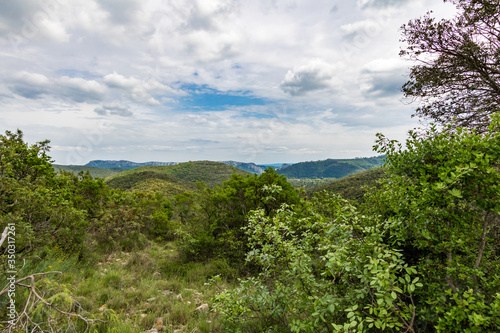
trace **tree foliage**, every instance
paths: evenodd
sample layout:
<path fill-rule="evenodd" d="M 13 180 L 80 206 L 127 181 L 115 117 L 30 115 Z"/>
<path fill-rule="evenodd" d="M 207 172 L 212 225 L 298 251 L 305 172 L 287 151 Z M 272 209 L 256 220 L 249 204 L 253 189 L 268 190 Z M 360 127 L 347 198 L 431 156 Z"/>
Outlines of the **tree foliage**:
<path fill-rule="evenodd" d="M 480 134 L 460 128 L 440 133 L 434 128 L 423 139 L 412 132 L 405 146 L 380 135 L 376 147 L 377 151 L 387 155 L 387 177 L 381 181 L 380 188 L 370 192 L 364 207 L 357 209 L 338 197 L 326 194 L 317 194 L 313 200 L 293 207 L 284 206 L 269 217 L 263 210 L 252 211 L 245 229 L 251 248 L 246 259 L 259 267 L 258 275 L 242 280 L 238 288 L 219 294 L 215 300 L 216 308 L 225 317 L 229 331 L 296 332 L 369 332 L 404 331 L 409 332 L 498 331 L 500 316 L 500 281 L 498 277 L 500 270 L 500 171 L 500 116 L 492 116 L 489 134 Z"/>
<path fill-rule="evenodd" d="M 129 193 L 109 188 L 101 179 L 95 179 L 87 172 L 74 173 L 63 171 L 56 173 L 51 164 L 48 141 L 43 141 L 31 145 L 23 141 L 23 133 L 19 130 L 0 135 L 0 230 L 4 231 L 0 245 L 0 282 L 3 286 L 0 290 L 0 325 L 6 323 L 7 306 L 13 285 L 19 289 L 15 299 L 17 314 L 14 325 L 8 324 L 10 328 L 14 326 L 23 330 L 58 331 L 83 331 L 75 328 L 74 317 L 84 321 L 83 329 L 88 329 L 93 320 L 89 320 L 76 313 L 81 310 L 70 294 L 69 290 L 61 291 L 61 284 L 52 281 L 54 275 L 61 275 L 61 272 L 37 272 L 27 275 L 25 266 L 36 265 L 53 251 L 60 251 L 66 255 L 78 257 L 80 261 L 94 258 L 96 252 L 105 252 L 115 250 L 130 250 L 144 246 L 144 239 L 167 239 L 173 237 L 174 229 L 171 223 L 172 211 L 170 201 L 158 193 Z"/>
<path fill-rule="evenodd" d="M 487 331 L 498 327 L 494 324 L 500 315 L 497 309 L 491 316 L 489 306 L 498 303 L 496 292 L 500 289 L 499 273 L 500 215 L 500 116 L 494 115 L 487 134 L 479 134 L 460 128 L 442 133 L 433 128 L 426 134 L 427 138 L 419 138 L 412 132 L 405 146 L 380 136 L 376 146 L 379 152 L 387 154 L 389 176 L 383 183 L 381 190 L 372 196 L 368 202 L 371 214 L 379 214 L 389 221 L 399 221 L 396 228 L 391 229 L 386 238 L 392 244 L 398 244 L 409 263 L 416 265 L 424 277 L 425 286 L 419 294 L 429 305 L 422 303 L 419 312 L 422 325 L 439 321 L 439 327 L 451 331 L 466 331 L 477 325 Z M 466 316 L 443 323 L 436 315 L 436 308 L 441 313 L 456 313 L 464 296 L 485 305 L 470 313 L 484 321 L 480 324 Z M 467 296 L 468 289 L 474 292 L 474 297 Z"/>
<path fill-rule="evenodd" d="M 273 168 L 269 168 L 261 175 L 245 176 L 235 173 L 220 186 L 213 188 L 201 186 L 200 195 L 179 195 L 174 202 L 178 207 L 179 219 L 185 221 L 181 233 L 182 237 L 181 244 L 181 249 L 187 258 L 199 260 L 215 256 L 222 256 L 234 262 L 241 263 L 247 250 L 247 239 L 242 229 L 247 224 L 247 216 L 252 210 L 263 209 L 266 215 L 273 215 L 278 208 L 284 203 L 295 204 L 299 202 L 299 197 L 297 192 L 284 176 L 277 174 Z"/>
<path fill-rule="evenodd" d="M 437 21 L 430 13 L 422 18 L 416 19 L 401 27 L 404 37 L 401 40 L 409 45 L 399 54 L 417 62 L 411 69 L 410 80 L 402 87 L 406 96 L 423 102 L 416 110 L 416 115 L 428 118 L 442 124 L 453 124 L 453 127 L 461 127 L 476 128 L 482 131 L 488 130 L 489 115 L 500 111 L 500 7 L 497 0 L 444 0 L 457 6 L 458 12 L 456 18 Z"/>
<path fill-rule="evenodd" d="M 257 276 L 242 280 L 239 287 L 234 290 L 221 293 L 215 298 L 216 309 L 224 315 L 228 330 L 236 332 L 339 332 L 411 329 L 415 315 L 412 295 L 421 284 L 415 268 L 407 265 L 401 253 L 383 242 L 384 229 L 371 227 L 352 205 L 335 195 L 319 193 L 313 200 L 293 209 L 285 205 L 272 217 L 266 216 L 264 211 L 258 210 L 250 215 L 246 231 L 251 249 L 246 259 L 262 268 Z"/>

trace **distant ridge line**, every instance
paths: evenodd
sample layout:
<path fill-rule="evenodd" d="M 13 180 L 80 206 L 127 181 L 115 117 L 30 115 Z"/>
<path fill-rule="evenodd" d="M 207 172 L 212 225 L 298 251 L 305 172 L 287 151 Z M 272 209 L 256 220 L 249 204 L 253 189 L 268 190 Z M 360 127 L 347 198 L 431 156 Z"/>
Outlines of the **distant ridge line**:
<path fill-rule="evenodd" d="M 153 161 L 140 163 L 123 160 L 115 161 L 117 160 L 93 160 L 88 163 L 84 166 L 104 168 L 118 168 L 131 169 L 143 166 L 167 166 L 176 165 L 180 162 L 159 162 Z"/>

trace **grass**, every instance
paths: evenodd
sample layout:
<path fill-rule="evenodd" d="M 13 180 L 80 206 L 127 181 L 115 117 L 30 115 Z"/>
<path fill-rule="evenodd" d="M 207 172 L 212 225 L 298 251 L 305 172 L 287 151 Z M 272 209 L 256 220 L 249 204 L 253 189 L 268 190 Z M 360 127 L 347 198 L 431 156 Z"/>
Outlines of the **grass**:
<path fill-rule="evenodd" d="M 224 281 L 219 287 L 204 284 L 213 276 L 222 273 L 227 268 L 224 261 L 216 260 L 206 263 L 185 263 L 180 260 L 174 243 L 160 243 L 149 242 L 144 249 L 133 253 L 117 252 L 102 257 L 96 262 L 77 263 L 75 257 L 65 257 L 56 249 L 47 254 L 41 261 L 29 263 L 24 270 L 25 275 L 36 272 L 59 271 L 63 272 L 63 278 L 55 283 L 56 277 L 51 278 L 53 283 L 39 284 L 44 290 L 46 297 L 58 293 L 62 288 L 68 291 L 79 306 L 78 313 L 88 318 L 106 320 L 91 327 L 96 332 L 142 332 L 157 327 L 163 332 L 222 332 L 222 327 L 216 315 L 210 311 L 200 311 L 196 308 L 206 303 L 210 306 L 210 298 L 221 290 L 218 288 L 230 288 L 231 282 Z"/>

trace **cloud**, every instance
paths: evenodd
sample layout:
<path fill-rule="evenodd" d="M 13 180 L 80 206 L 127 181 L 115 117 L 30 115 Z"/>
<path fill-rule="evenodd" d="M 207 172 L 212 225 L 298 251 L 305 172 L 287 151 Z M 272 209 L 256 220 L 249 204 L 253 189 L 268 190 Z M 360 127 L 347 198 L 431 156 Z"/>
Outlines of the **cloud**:
<path fill-rule="evenodd" d="M 379 74 L 370 76 L 369 82 L 362 87 L 362 91 L 363 95 L 368 98 L 381 97 L 388 97 L 402 94 L 401 93 L 401 88 L 405 81 L 403 77 L 398 78 L 392 75 L 384 74 Z"/>
<path fill-rule="evenodd" d="M 408 0 L 358 0 L 357 4 L 359 8 L 363 10 L 372 8 L 381 9 L 391 7 L 399 7 L 404 5 L 410 1 Z"/>
<path fill-rule="evenodd" d="M 327 89 L 331 87 L 331 81 L 334 75 L 335 67 L 320 61 L 314 61 L 307 65 L 297 67 L 293 70 L 289 70 L 280 85 L 281 89 L 292 96 L 302 96 L 310 92 L 314 91 Z"/>
<path fill-rule="evenodd" d="M 30 99 L 34 99 L 41 98 L 42 95 L 51 95 L 55 97 L 73 101 L 75 102 L 98 101 L 103 100 L 106 90 L 106 88 L 94 80 L 88 80 L 80 78 L 73 78 L 65 76 L 55 79 L 50 79 L 42 74 L 23 71 L 14 74 L 10 81 L 11 91 L 20 96 Z"/>
<path fill-rule="evenodd" d="M 0 21 L 4 24 L 0 24 L 0 36 L 12 41 L 21 39 L 26 40 L 47 40 L 59 42 L 69 42 L 70 36 L 63 22 L 64 18 L 62 14 L 62 3 L 58 0 L 24 0 L 22 1 L 2 1 L 0 4 Z"/>
<path fill-rule="evenodd" d="M 136 17 L 136 15 L 140 9 L 140 4 L 135 0 L 98 0 L 99 5 L 110 15 L 110 19 L 113 23 L 121 25 L 132 24 Z"/>
<path fill-rule="evenodd" d="M 367 98 L 382 98 L 400 95 L 402 87 L 407 78 L 403 75 L 407 69 L 405 62 L 397 58 L 389 58 L 387 59 L 377 59 L 372 61 L 364 66 L 361 73 L 361 90 L 363 95 Z"/>
<path fill-rule="evenodd" d="M 104 76 L 103 81 L 108 87 L 120 90 L 124 92 L 133 100 L 140 103 L 144 103 L 150 105 L 158 105 L 162 104 L 153 96 L 161 95 L 176 96 L 181 96 L 185 94 L 161 83 L 154 78 L 145 77 L 147 79 L 142 80 L 132 77 L 126 77 L 115 72 Z"/>
<path fill-rule="evenodd" d="M 30 99 L 36 99 L 41 97 L 41 95 L 48 93 L 51 85 L 50 80 L 45 76 L 41 74 L 23 71 L 13 75 L 13 77 L 11 80 L 11 91 L 20 96 Z"/>
<path fill-rule="evenodd" d="M 94 112 L 100 115 L 106 116 L 107 115 L 116 115 L 124 117 L 131 117 L 133 114 L 130 110 L 129 106 L 122 104 L 116 103 L 112 103 L 114 104 L 105 104 L 101 107 L 94 108 Z"/>
<path fill-rule="evenodd" d="M 57 146 L 78 146 L 77 137 L 87 129 L 97 128 L 96 121 L 109 121 L 112 127 L 85 157 L 90 159 L 177 160 L 202 159 L 222 160 L 243 158 L 258 161 L 300 160 L 304 152 L 319 152 L 310 158 L 326 158 L 343 151 L 370 152 L 376 131 L 392 132 L 392 128 L 410 123 L 411 106 L 400 104 L 398 95 L 404 69 L 390 67 L 398 52 L 399 27 L 410 19 L 442 6 L 430 0 L 400 1 L 405 7 L 398 7 L 396 1 L 366 0 L 361 1 L 301 0 L 163 0 L 0 0 L 0 124 L 4 129 L 20 127 L 37 140 L 48 138 L 58 140 Z M 135 147 L 138 142 L 144 147 L 175 147 L 176 154 L 154 152 Z M 333 111 L 311 119 L 313 115 L 329 109 Z M 185 147 L 201 146 L 195 154 Z M 62 152 L 56 153 L 55 159 L 66 160 Z M 192 141 L 200 138 L 217 144 Z M 101 147 L 117 147 L 113 152 Z M 377 63 L 372 59 L 389 59 Z"/>
<path fill-rule="evenodd" d="M 59 88 L 59 93 L 63 96 L 76 102 L 84 102 L 99 101 L 103 99 L 106 92 L 106 88 L 95 80 L 87 80 L 80 78 L 74 78 L 63 76 L 57 82 L 57 88 Z M 55 92 L 57 93 L 57 89 Z"/>
<path fill-rule="evenodd" d="M 193 2 L 193 4 L 189 12 L 189 17 L 187 20 L 187 28 L 195 30 L 219 30 L 224 28 L 224 22 L 236 12 L 239 10 L 239 1 L 231 0 L 198 0 Z"/>

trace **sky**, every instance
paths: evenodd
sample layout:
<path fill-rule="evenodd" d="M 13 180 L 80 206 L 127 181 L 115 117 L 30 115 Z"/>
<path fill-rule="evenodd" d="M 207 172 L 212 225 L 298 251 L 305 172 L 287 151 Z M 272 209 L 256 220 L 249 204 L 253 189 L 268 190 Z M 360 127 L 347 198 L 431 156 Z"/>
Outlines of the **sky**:
<path fill-rule="evenodd" d="M 408 130 L 418 126 L 418 119 L 410 117 L 418 104 L 404 99 L 400 88 L 407 80 L 411 62 L 400 57 L 400 26 L 433 10 L 436 17 L 452 17 L 455 9 L 450 4 L 434 0 L 190 0 L 18 0 L 0 2 L 0 131 L 21 129 L 29 143 L 50 139 L 50 154 L 56 163 L 81 165 L 96 159 L 114 160 L 179 162 L 200 160 L 275 163 L 375 156 L 372 147 L 379 131 L 391 139 L 405 140 Z"/>

